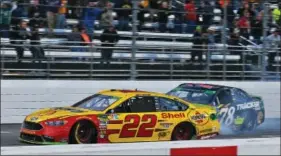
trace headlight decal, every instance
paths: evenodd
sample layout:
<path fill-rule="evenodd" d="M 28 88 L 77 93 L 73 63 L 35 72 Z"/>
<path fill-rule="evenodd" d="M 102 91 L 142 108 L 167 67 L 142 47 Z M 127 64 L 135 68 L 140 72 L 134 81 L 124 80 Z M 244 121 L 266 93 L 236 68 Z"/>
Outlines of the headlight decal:
<path fill-rule="evenodd" d="M 51 121 L 46 121 L 45 124 L 49 126 L 62 126 L 66 124 L 68 122 L 64 120 L 53 120 Z"/>

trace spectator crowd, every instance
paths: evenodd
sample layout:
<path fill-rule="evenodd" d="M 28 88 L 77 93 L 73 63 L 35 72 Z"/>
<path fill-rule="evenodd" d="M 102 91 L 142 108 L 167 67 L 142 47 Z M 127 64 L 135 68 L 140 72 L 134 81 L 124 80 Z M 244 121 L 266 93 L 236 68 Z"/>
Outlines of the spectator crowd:
<path fill-rule="evenodd" d="M 69 27 L 66 21 L 68 19 L 77 19 L 79 24 L 72 27 L 73 33 L 68 36 L 69 41 L 81 41 L 83 45 L 90 45 L 93 38 L 93 33 L 96 27 L 94 22 L 99 21 L 99 28 L 112 35 L 114 39 L 110 39 L 111 36 L 102 35 L 101 42 L 111 42 L 113 46 L 118 40 L 119 37 L 117 31 L 131 31 L 132 14 L 133 2 L 130 0 L 6 0 L 1 2 L 1 15 L 0 19 L 1 31 L 1 37 L 6 37 L 16 40 L 23 40 L 28 39 L 35 40 L 40 39 L 38 28 L 48 28 L 49 36 L 52 37 L 53 29 L 64 29 Z M 213 23 L 215 9 L 221 10 L 221 18 L 223 19 L 224 15 L 224 8 L 227 7 L 227 26 L 229 30 L 230 39 L 228 41 L 230 45 L 239 46 L 240 35 L 248 40 L 253 36 L 253 42 L 257 44 L 262 44 L 260 39 L 263 35 L 263 17 L 267 14 L 267 25 L 275 30 L 268 29 L 270 34 L 266 39 L 274 42 L 276 44 L 280 44 L 280 36 L 279 32 L 281 25 L 281 3 L 275 8 L 269 9 L 266 13 L 263 5 L 257 0 L 139 0 L 137 6 L 139 10 L 137 14 L 138 22 L 138 31 L 143 31 L 143 26 L 145 23 L 146 18 L 145 14 L 149 14 L 149 21 L 153 23 L 158 22 L 158 28 L 154 31 L 162 32 L 194 34 L 194 45 L 202 45 L 206 44 L 211 45 L 215 43 L 215 30 L 210 27 Z M 33 47 L 32 50 L 37 57 L 43 56 L 43 49 Z M 22 58 L 23 49 L 18 47 L 16 49 L 19 58 Z M 105 55 L 101 55 L 105 58 L 110 58 L 113 52 L 109 50 Z M 194 51 L 192 61 L 196 54 L 201 56 L 202 51 Z M 28 26 L 34 32 L 30 33 L 26 30 Z M 221 20 L 219 25 L 223 25 L 223 20 Z M 118 20 L 118 24 L 115 24 L 114 20 Z M 108 43 L 104 43 L 103 46 L 108 46 Z M 172 14 L 175 18 L 169 18 Z M 29 19 L 28 23 L 23 19 Z M 35 45 L 40 43 L 31 42 Z M 75 50 L 81 51 L 81 49 L 72 49 Z M 115 17 L 113 11 L 117 14 Z M 17 42 L 19 45 L 23 42 Z"/>

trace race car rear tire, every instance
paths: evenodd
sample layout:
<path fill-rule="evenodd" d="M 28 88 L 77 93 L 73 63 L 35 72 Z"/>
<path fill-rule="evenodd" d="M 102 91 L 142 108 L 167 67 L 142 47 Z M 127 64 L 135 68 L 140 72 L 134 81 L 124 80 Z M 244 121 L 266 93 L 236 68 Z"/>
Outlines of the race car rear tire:
<path fill-rule="evenodd" d="M 191 140 L 194 135 L 195 131 L 193 125 L 189 123 L 182 123 L 178 125 L 174 128 L 171 139 L 172 141 L 181 140 Z"/>
<path fill-rule="evenodd" d="M 69 142 L 71 144 L 85 144 L 96 143 L 97 141 L 97 132 L 95 127 L 91 122 L 86 120 L 84 120 L 77 122 L 72 128 L 70 133 Z"/>

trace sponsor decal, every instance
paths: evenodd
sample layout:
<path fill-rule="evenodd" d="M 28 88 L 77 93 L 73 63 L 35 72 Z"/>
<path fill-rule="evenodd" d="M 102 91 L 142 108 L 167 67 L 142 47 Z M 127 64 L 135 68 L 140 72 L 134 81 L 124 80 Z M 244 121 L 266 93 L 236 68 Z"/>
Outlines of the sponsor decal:
<path fill-rule="evenodd" d="M 213 131 L 213 128 L 208 128 L 210 129 L 205 129 L 200 131 L 200 133 L 208 133 Z"/>
<path fill-rule="evenodd" d="M 34 121 L 38 120 L 38 117 L 33 117 L 29 120 Z"/>
<path fill-rule="evenodd" d="M 237 104 L 237 110 L 243 110 L 253 108 L 256 110 L 260 110 L 260 102 L 258 101 L 254 101 L 256 102 L 250 102 L 242 104 Z"/>
<path fill-rule="evenodd" d="M 107 123 L 108 119 L 106 118 L 107 119 L 103 118 L 98 118 L 101 123 Z"/>
<path fill-rule="evenodd" d="M 165 128 L 169 128 L 172 124 L 173 126 L 173 123 L 160 123 L 160 127 L 161 126 Z"/>
<path fill-rule="evenodd" d="M 110 114 L 108 117 L 109 120 L 119 120 L 119 116 L 116 114 Z"/>
<path fill-rule="evenodd" d="M 199 136 L 199 139 L 203 140 L 215 137 L 216 136 L 218 135 L 215 133 L 213 134 L 207 135 Z"/>
<path fill-rule="evenodd" d="M 169 132 L 159 132 L 158 135 L 158 140 L 161 140 L 163 138 L 167 137 L 167 136 Z"/>
<path fill-rule="evenodd" d="M 202 123 L 205 118 L 207 118 L 205 114 L 202 114 L 198 112 L 196 112 L 195 115 L 191 116 L 191 119 L 198 123 Z"/>
<path fill-rule="evenodd" d="M 186 117 L 184 113 L 162 113 L 161 116 L 163 118 L 169 118 L 171 119 L 176 118 L 174 119 L 181 118 L 185 118 Z"/>
<path fill-rule="evenodd" d="M 55 110 L 48 110 L 46 111 L 40 112 L 39 116 L 47 116 L 55 114 L 57 111 Z"/>
<path fill-rule="evenodd" d="M 234 124 L 237 125 L 242 125 L 244 121 L 244 118 L 239 116 L 237 116 L 234 121 Z"/>
<path fill-rule="evenodd" d="M 100 124 L 99 127 L 101 129 L 107 129 L 107 124 Z"/>
<path fill-rule="evenodd" d="M 101 138 L 105 138 L 106 134 L 106 130 L 100 130 L 99 133 L 99 137 Z"/>
<path fill-rule="evenodd" d="M 100 138 L 104 138 L 106 136 L 104 135 L 100 135 Z"/>

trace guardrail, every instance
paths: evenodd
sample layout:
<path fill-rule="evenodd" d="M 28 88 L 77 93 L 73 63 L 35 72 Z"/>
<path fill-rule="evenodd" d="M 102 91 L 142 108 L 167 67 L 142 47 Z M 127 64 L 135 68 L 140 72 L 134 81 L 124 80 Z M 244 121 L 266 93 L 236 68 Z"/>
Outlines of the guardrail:
<path fill-rule="evenodd" d="M 67 145 L 45 146 L 37 146 L 5 147 L 1 147 L 1 154 L 6 155 L 70 155 L 131 155 L 134 153 L 140 155 L 166 155 L 170 156 L 185 155 L 195 156 L 196 155 L 229 155 L 233 156 L 244 155 L 280 155 L 280 137 L 276 137 L 274 138 L 248 139 L 217 140 L 193 141 L 162 142 L 148 143 L 133 143 L 111 144 L 103 144 L 81 145 Z"/>

